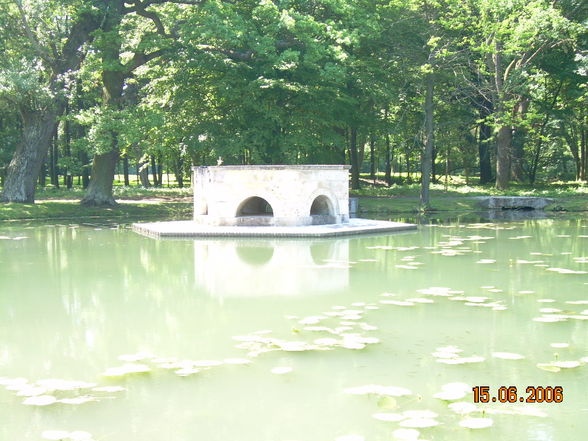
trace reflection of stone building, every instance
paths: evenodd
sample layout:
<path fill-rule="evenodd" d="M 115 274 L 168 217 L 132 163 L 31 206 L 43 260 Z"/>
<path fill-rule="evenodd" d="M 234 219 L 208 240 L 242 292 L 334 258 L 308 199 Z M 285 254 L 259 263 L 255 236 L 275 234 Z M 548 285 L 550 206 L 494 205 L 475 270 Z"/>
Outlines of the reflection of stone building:
<path fill-rule="evenodd" d="M 349 281 L 349 239 L 307 241 L 278 239 L 272 240 L 239 240 L 194 240 L 194 263 L 196 283 L 205 287 L 210 295 L 222 297 L 229 296 L 309 295 L 339 291 L 348 287 Z"/>
<path fill-rule="evenodd" d="M 348 172 L 349 167 L 344 165 L 262 165 L 258 166 L 237 166 L 193 167 L 194 204 L 194 220 L 202 224 L 230 226 L 241 225 L 258 226 L 296 226 L 345 223 L 349 221 Z"/>

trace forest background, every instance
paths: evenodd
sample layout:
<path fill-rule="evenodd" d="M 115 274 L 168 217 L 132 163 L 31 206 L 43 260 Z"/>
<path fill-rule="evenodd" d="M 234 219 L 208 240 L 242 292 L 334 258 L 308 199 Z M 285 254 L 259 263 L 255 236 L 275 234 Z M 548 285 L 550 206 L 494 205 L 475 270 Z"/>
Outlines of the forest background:
<path fill-rule="evenodd" d="M 115 206 L 116 187 L 188 186 L 191 165 L 345 163 L 351 165 L 351 189 L 358 194 L 398 196 L 417 181 L 422 209 L 430 208 L 429 181 L 480 187 L 470 194 L 550 187 L 585 196 L 588 164 L 588 4 L 582 0 L 273 0 L 5 0 L 0 3 L 0 182 L 4 209 L 35 202 L 36 193 L 64 187 L 85 206 Z"/>

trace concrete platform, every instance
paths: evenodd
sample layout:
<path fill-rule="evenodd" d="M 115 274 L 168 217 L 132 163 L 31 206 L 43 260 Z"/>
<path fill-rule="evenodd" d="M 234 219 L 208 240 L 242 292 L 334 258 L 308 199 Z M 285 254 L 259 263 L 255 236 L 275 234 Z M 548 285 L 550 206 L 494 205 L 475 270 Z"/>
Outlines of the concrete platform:
<path fill-rule="evenodd" d="M 186 238 L 209 237 L 327 237 L 364 234 L 382 233 L 416 229 L 416 225 L 404 223 L 353 218 L 348 223 L 323 225 L 291 226 L 215 226 L 199 224 L 193 221 L 178 221 L 143 223 L 135 223 L 132 227 L 134 231 L 140 234 L 156 238 Z"/>
<path fill-rule="evenodd" d="M 528 209 L 529 210 L 543 210 L 548 205 L 553 202 L 553 199 L 541 197 L 515 196 L 491 196 L 487 197 L 478 197 L 479 201 L 481 207 L 491 209 L 516 210 Z"/>

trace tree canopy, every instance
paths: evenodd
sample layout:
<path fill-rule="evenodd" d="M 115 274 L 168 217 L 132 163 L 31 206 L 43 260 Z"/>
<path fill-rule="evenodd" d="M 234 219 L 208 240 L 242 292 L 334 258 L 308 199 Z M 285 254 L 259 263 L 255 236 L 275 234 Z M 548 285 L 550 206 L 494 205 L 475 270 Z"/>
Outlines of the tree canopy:
<path fill-rule="evenodd" d="M 83 204 L 113 205 L 112 185 L 115 173 L 135 171 L 144 186 L 150 184 L 145 171 L 151 168 L 156 186 L 164 167 L 182 186 L 190 165 L 258 163 L 351 163 L 353 188 L 360 187 L 360 172 L 384 172 L 389 185 L 394 172 L 421 175 L 424 184 L 437 177 L 440 165 L 506 189 L 511 181 L 530 182 L 553 179 L 587 180 L 588 156 L 588 31 L 588 6 L 581 0 L 469 0 L 465 2 L 453 0 L 239 0 L 10 0 L 0 4 L 0 170 L 4 201 L 33 202 L 37 182 L 49 175 L 52 184 L 72 186 L 73 176 L 80 176 L 88 189 Z"/>

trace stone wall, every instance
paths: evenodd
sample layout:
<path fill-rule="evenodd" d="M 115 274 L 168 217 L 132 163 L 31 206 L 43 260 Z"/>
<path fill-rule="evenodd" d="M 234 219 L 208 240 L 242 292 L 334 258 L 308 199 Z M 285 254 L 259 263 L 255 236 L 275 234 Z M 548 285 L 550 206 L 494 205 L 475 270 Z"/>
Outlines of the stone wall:
<path fill-rule="evenodd" d="M 259 166 L 233 166 L 193 167 L 194 209 L 194 221 L 211 225 L 257 225 L 288 226 L 344 223 L 349 221 L 348 166 L 340 165 L 263 165 Z"/>

